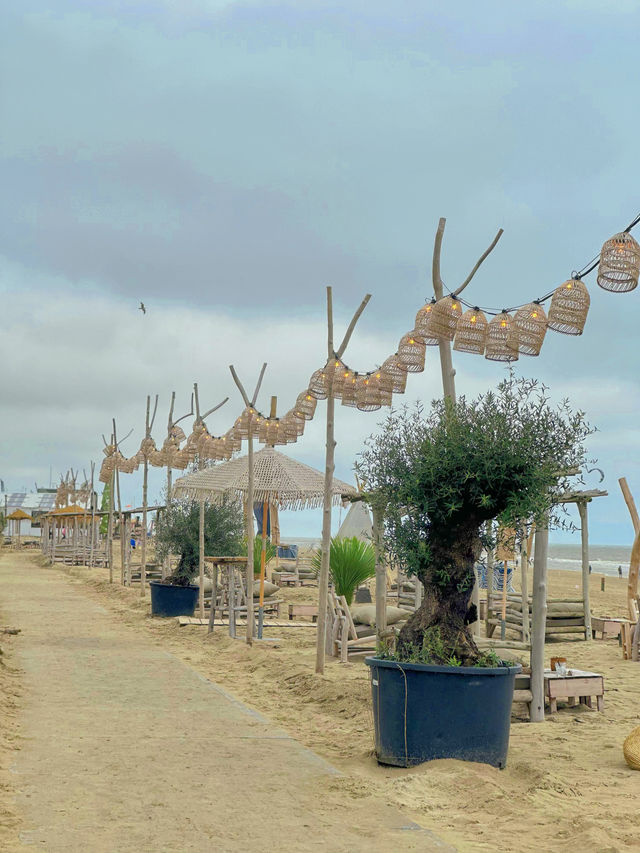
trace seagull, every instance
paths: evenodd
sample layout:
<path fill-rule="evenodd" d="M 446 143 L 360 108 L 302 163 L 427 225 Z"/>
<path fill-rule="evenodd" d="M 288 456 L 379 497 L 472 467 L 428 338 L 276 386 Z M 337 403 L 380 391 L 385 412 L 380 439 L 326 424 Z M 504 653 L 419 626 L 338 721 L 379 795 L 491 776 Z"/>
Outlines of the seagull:
<path fill-rule="evenodd" d="M 146 308 L 143 302 L 141 301 L 139 306 L 139 310 L 140 310 L 144 313 L 142 314 L 146 314 Z"/>

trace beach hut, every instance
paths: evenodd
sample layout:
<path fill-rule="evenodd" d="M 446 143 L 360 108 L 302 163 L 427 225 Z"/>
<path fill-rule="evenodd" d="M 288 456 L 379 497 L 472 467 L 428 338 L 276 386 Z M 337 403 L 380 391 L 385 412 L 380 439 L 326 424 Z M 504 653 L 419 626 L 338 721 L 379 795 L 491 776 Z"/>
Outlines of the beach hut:
<path fill-rule="evenodd" d="M 30 523 L 33 521 L 32 516 L 27 513 L 19 507 L 7 516 L 7 521 L 11 522 L 10 534 L 12 547 L 19 549 L 21 546 L 21 529 L 22 521 L 29 521 Z"/>
<path fill-rule="evenodd" d="M 261 504 L 265 521 L 267 513 L 281 510 L 295 510 L 321 507 L 323 502 L 325 482 L 323 473 L 280 452 L 271 447 L 267 447 L 253 455 L 253 505 Z M 228 462 L 187 475 L 176 480 L 172 494 L 198 500 L 207 500 L 213 503 L 220 503 L 225 499 L 245 502 L 249 491 L 249 456 L 243 456 Z M 334 477 L 331 490 L 333 505 L 340 504 L 343 495 L 357 495 L 356 488 Z M 264 571 L 260 573 L 260 609 L 264 602 Z M 262 525 L 263 540 L 266 536 L 266 523 Z M 201 576 L 200 583 L 202 590 L 205 579 Z"/>

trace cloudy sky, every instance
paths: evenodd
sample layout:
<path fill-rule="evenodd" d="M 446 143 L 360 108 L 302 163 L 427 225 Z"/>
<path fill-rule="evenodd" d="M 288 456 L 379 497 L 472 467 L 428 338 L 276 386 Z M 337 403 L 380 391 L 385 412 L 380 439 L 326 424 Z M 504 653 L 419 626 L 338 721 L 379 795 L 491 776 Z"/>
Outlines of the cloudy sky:
<path fill-rule="evenodd" d="M 325 356 L 325 285 L 333 285 L 338 336 L 366 291 L 373 294 L 345 358 L 355 369 L 371 369 L 393 351 L 430 291 L 431 251 L 439 216 L 447 216 L 442 275 L 450 288 L 461 282 L 500 226 L 505 235 L 466 292 L 470 301 L 499 309 L 544 295 L 597 254 L 604 240 L 627 225 L 638 212 L 638 145 L 637 40 L 640 6 L 635 0 L 559 0 L 532 3 L 353 0 L 236 0 L 23 0 L 2 5 L 0 279 L 0 475 L 11 491 L 48 482 L 70 467 L 83 469 L 101 458 L 102 439 L 115 415 L 120 432 L 135 431 L 122 451 L 131 455 L 141 442 L 146 394 L 161 395 L 155 438 L 163 440 L 171 390 L 184 412 L 195 380 L 207 408 L 227 395 L 231 400 L 208 422 L 212 434 L 227 431 L 242 405 L 227 368 L 230 362 L 251 386 L 263 361 L 269 362 L 261 405 L 274 393 L 283 412 Z M 591 275 L 591 312 L 582 338 L 549 333 L 540 358 L 518 361 L 516 372 L 545 380 L 555 398 L 569 397 L 600 430 L 589 442 L 611 496 L 593 504 L 591 539 L 597 543 L 629 543 L 633 534 L 616 478 L 625 475 L 640 501 L 639 348 L 637 343 L 640 291 L 620 296 L 601 291 Z M 353 458 L 380 416 L 338 407 L 336 474 L 350 480 Z M 454 354 L 459 393 L 475 394 L 496 384 L 504 368 L 478 357 Z M 428 401 L 441 392 L 436 350 L 429 350 L 425 373 L 410 377 L 406 399 Z M 316 419 L 290 454 L 319 468 L 323 463 L 323 404 Z M 321 526 L 319 514 L 290 514 L 283 522 L 283 534 L 315 535 Z M 126 502 L 141 501 L 141 474 L 122 478 Z"/>

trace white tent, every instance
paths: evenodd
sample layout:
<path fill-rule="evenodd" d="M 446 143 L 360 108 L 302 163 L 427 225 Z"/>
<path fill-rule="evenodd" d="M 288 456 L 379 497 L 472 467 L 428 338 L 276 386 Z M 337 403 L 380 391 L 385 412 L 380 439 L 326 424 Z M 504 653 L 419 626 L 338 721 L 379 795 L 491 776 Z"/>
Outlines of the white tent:
<path fill-rule="evenodd" d="M 339 529 L 337 536 L 342 538 L 355 537 L 361 541 L 372 542 L 373 538 L 373 530 L 371 517 L 367 506 L 364 501 L 359 500 L 352 503 Z"/>

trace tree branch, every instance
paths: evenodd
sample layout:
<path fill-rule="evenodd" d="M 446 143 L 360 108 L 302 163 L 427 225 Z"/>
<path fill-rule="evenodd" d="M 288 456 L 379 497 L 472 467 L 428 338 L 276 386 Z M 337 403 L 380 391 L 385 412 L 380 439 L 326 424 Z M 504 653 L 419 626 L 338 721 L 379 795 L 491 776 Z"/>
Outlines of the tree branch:
<path fill-rule="evenodd" d="M 251 404 L 246 393 L 244 387 L 238 377 L 233 365 L 230 365 L 229 368 L 231 372 L 233 379 L 241 394 L 246 406 L 250 406 Z"/>
<path fill-rule="evenodd" d="M 444 286 L 441 278 L 440 265 L 441 250 L 446 220 L 445 218 L 441 217 L 437 229 L 435 238 L 432 265 L 432 283 L 435 297 L 438 299 L 442 298 L 444 293 Z"/>
<path fill-rule="evenodd" d="M 481 265 L 495 247 L 504 231 L 500 228 L 491 244 L 478 260 L 468 276 L 460 287 L 459 287 L 453 292 L 452 296 L 458 296 L 470 282 Z"/>
<path fill-rule="evenodd" d="M 207 412 L 202 415 L 202 421 L 211 414 L 223 406 L 230 398 L 227 397 L 215 406 L 209 409 Z"/>
<path fill-rule="evenodd" d="M 357 322 L 369 301 L 371 297 L 371 294 L 366 294 L 359 307 L 353 317 L 341 344 L 336 354 L 336 358 L 341 358 L 345 351 L 354 330 Z M 333 355 L 330 353 L 329 358 Z"/>
<path fill-rule="evenodd" d="M 266 361 L 262 367 L 258 380 L 251 403 L 254 407 L 258 396 L 263 379 L 264 375 L 267 365 Z"/>

